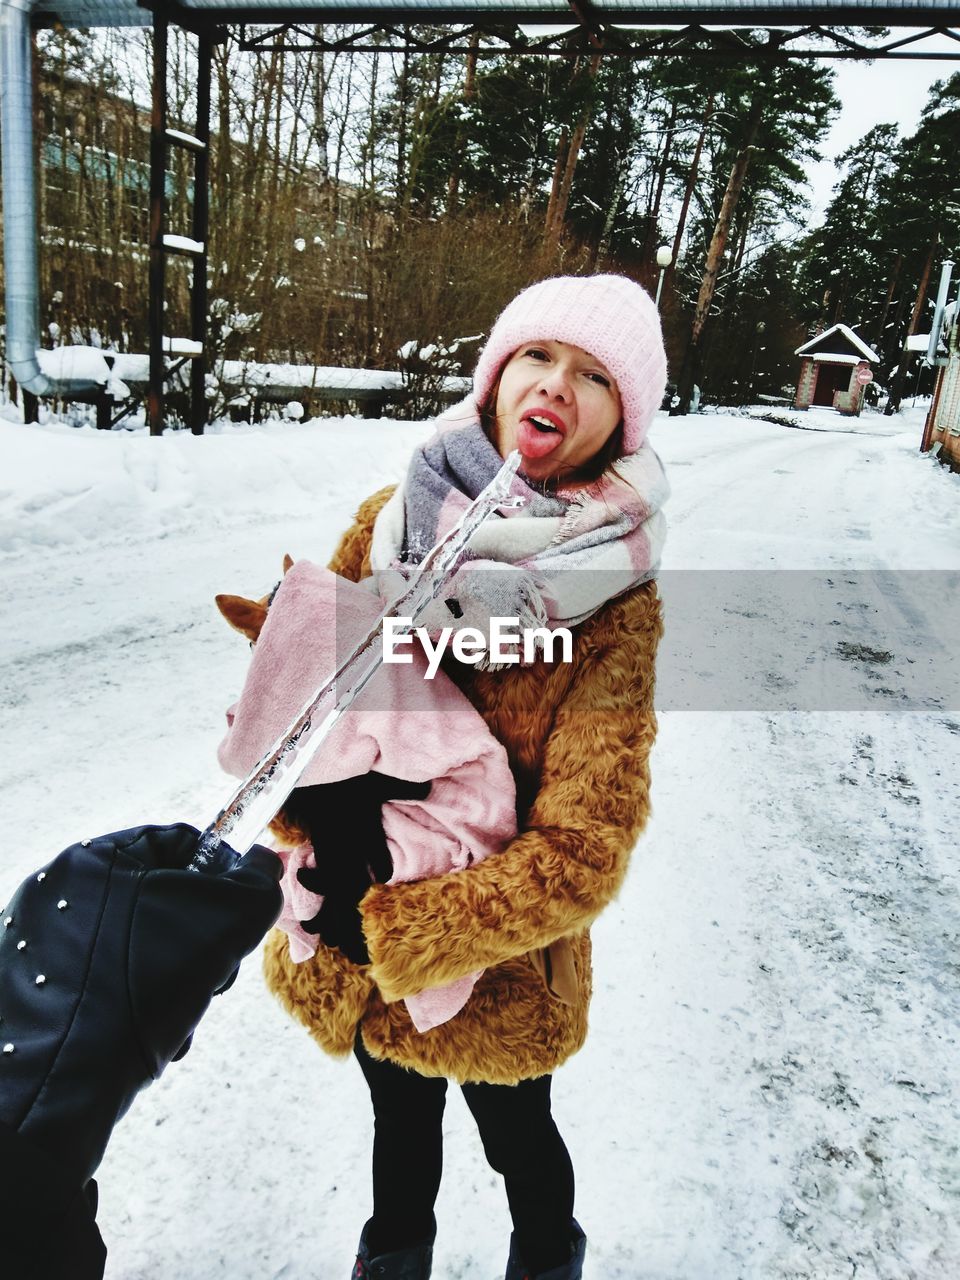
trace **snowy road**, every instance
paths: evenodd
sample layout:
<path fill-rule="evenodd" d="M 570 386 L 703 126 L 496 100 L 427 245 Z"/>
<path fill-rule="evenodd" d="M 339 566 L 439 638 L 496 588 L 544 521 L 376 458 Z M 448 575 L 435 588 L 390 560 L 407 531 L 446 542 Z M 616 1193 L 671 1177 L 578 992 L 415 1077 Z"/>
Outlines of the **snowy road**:
<path fill-rule="evenodd" d="M 595 928 L 597 987 L 587 1048 L 557 1075 L 556 1108 L 579 1171 L 578 1213 L 590 1237 L 587 1280 L 938 1280 L 960 1274 L 960 1065 L 960 881 L 955 850 L 960 728 L 954 602 L 943 595 L 960 569 L 960 481 L 915 454 L 920 420 L 861 419 L 856 428 L 825 412 L 804 418 L 808 431 L 720 415 L 658 422 L 653 436 L 673 482 L 664 592 L 668 607 L 661 728 L 653 763 L 655 812 L 620 899 Z M 362 495 L 395 478 L 420 427 L 356 421 L 150 439 L 0 424 L 0 555 L 4 888 L 78 836 L 150 819 L 207 821 L 225 795 L 213 761 L 224 709 L 238 689 L 248 653 L 211 607 L 216 591 L 262 592 L 276 579 L 284 551 L 322 561 Z M 100 1174 L 111 1280 L 345 1280 L 367 1204 L 369 1106 L 356 1068 L 324 1059 L 263 991 L 255 962 L 247 964 L 235 989 L 212 1009 L 188 1058 L 141 1098 L 118 1132 Z M 447 1159 L 435 1272 L 439 1280 L 493 1280 L 502 1270 L 509 1230 L 505 1206 L 456 1090 L 449 1099 Z M 714 608 L 696 617 L 683 569 L 731 591 L 726 649 Z M 806 632 L 770 585 L 786 581 L 817 598 Z M 726 675 L 743 634 L 762 638 L 734 687 Z M 796 674 L 826 654 L 835 661 L 814 687 Z M 708 709 L 719 673 L 733 710 Z M 869 614 L 869 644 L 844 629 Z M 745 675 L 758 660 L 765 684 L 760 698 Z"/>

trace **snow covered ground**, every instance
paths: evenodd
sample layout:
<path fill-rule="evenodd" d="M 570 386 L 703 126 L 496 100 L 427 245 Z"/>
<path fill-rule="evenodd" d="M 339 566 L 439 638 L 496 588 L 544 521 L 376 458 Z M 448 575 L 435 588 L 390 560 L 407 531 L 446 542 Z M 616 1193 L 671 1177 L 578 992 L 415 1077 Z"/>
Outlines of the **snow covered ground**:
<path fill-rule="evenodd" d="M 923 409 L 892 420 L 870 415 L 852 423 L 825 411 L 803 415 L 800 429 L 723 413 L 657 421 L 653 437 L 673 480 L 666 570 L 663 588 L 667 606 L 661 729 L 653 763 L 655 817 L 639 844 L 625 891 L 595 929 L 597 987 L 587 1048 L 557 1075 L 556 1110 L 579 1172 L 578 1214 L 590 1237 L 589 1280 L 936 1280 L 960 1274 L 959 1074 L 960 918 L 955 816 L 960 795 L 956 588 L 960 559 L 960 481 L 917 453 Z M 212 605 L 216 591 L 260 594 L 278 578 L 283 552 L 323 561 L 362 495 L 397 478 L 422 425 L 333 419 L 161 438 L 0 422 L 0 752 L 3 760 L 1 896 L 36 865 L 79 837 L 148 820 L 208 822 L 230 789 L 214 763 L 224 709 L 239 689 L 249 652 Z M 345 1280 L 368 1205 L 369 1104 L 356 1066 L 326 1060 L 265 993 L 253 958 L 230 993 L 213 1006 L 188 1057 L 142 1097 L 119 1129 L 99 1173 L 111 1280 Z M 457 1090 L 452 1090 L 435 1272 L 439 1280 L 492 1280 L 503 1273 L 509 1227 L 504 1203 Z M 778 595 L 779 582 L 800 583 L 812 602 L 806 622 L 792 589 Z"/>

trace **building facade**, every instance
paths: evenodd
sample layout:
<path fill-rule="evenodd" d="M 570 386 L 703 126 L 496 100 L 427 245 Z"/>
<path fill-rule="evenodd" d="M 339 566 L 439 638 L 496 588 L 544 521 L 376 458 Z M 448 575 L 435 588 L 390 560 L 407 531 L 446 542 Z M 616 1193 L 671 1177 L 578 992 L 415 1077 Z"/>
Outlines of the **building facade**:
<path fill-rule="evenodd" d="M 944 315 L 942 335 L 947 347 L 947 363 L 940 367 L 924 432 L 922 451 L 933 451 L 955 471 L 960 471 L 960 305 L 954 303 Z"/>

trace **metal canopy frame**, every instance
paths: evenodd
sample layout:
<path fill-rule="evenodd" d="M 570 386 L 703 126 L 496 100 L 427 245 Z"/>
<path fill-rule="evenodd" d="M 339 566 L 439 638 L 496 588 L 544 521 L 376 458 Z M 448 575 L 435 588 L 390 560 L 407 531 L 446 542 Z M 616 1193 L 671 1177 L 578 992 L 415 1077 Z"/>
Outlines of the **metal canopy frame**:
<path fill-rule="evenodd" d="M 960 32 L 940 24 L 897 37 L 876 28 L 834 29 L 833 24 L 862 23 L 864 16 L 914 27 L 923 9 L 816 6 L 820 13 L 830 14 L 831 25 L 810 24 L 811 8 L 775 9 L 777 20 L 800 22 L 798 29 L 769 27 L 772 6 L 714 11 L 701 4 L 666 11 L 641 7 L 599 9 L 588 0 L 561 0 L 551 12 L 507 4 L 478 18 L 477 7 L 455 0 L 439 9 L 414 2 L 408 7 L 388 3 L 361 9 L 350 5 L 295 10 L 270 4 L 255 8 L 198 8 L 139 0 L 153 15 L 155 39 L 151 238 L 149 423 L 153 435 L 163 431 L 165 367 L 162 332 L 164 261 L 163 237 L 165 105 L 165 56 L 167 24 L 173 22 L 196 34 L 207 55 L 202 74 L 201 118 L 209 112 L 209 52 L 211 40 L 222 38 L 225 16 L 238 29 L 240 48 L 251 52 L 300 51 L 434 54 L 439 52 L 491 57 L 509 53 L 529 56 L 570 57 L 583 52 L 638 59 L 675 56 L 773 61 L 802 58 L 917 60 L 960 58 Z M 191 430 L 201 433 L 207 416 L 203 389 L 206 359 L 194 358 L 191 374 Z M 204 341 L 206 303 L 195 286 L 192 299 L 192 338 Z M 205 179 L 201 213 L 195 208 L 193 237 L 207 244 Z M 931 35 L 946 37 L 954 51 L 944 54 L 915 47 Z M 753 13 L 761 21 L 748 40 L 739 29 Z M 437 25 L 437 18 L 468 17 L 470 21 Z M 690 22 L 691 9 L 709 17 L 711 22 Z M 350 25 L 350 30 L 326 34 L 333 22 Z M 195 265 L 194 280 L 205 275 L 205 259 Z M 657 27 L 627 25 L 632 21 L 653 20 Z M 563 16 L 573 21 L 556 29 Z M 931 8 L 931 22 L 942 14 Z"/>
<path fill-rule="evenodd" d="M 793 31 L 763 26 L 750 30 L 763 32 L 765 41 L 748 40 L 736 29 L 721 29 L 695 22 L 671 29 L 628 28 L 620 22 L 598 21 L 579 0 L 571 0 L 582 17 L 575 26 L 538 35 L 499 23 L 477 22 L 447 27 L 446 31 L 429 33 L 411 26 L 408 20 L 357 25 L 345 35 L 319 35 L 301 21 L 283 23 L 265 30 L 258 24 L 240 23 L 240 47 L 253 52 L 288 51 L 411 53 L 471 53 L 482 58 L 510 54 L 564 57 L 578 52 L 638 59 L 675 56 L 775 61 L 791 59 L 898 60 L 960 60 L 960 31 L 946 26 L 927 27 L 907 35 L 878 37 L 865 30 L 859 36 L 824 25 L 805 25 Z M 944 50 L 932 51 L 915 47 L 930 37 L 939 37 L 949 42 Z M 477 36 L 487 37 L 487 45 L 476 45 Z M 526 18 L 524 26 L 537 25 Z"/>
<path fill-rule="evenodd" d="M 160 13 L 178 24 L 199 26 L 209 24 L 249 25 L 338 23 L 343 24 L 450 24 L 477 23 L 493 28 L 571 25 L 661 28 L 697 24 L 730 28 L 835 27 L 947 27 L 959 10 L 953 0 L 805 0 L 530 0 L 377 0 L 335 0 L 331 3 L 302 3 L 267 0 L 262 4 L 229 4 L 214 0 L 135 0 L 142 10 Z"/>
<path fill-rule="evenodd" d="M 26 25 L 155 27 L 151 137 L 150 362 L 148 413 L 152 434 L 164 427 L 164 385 L 184 361 L 166 369 L 169 340 L 163 336 L 164 269 L 168 253 L 187 251 L 195 259 L 191 295 L 191 429 L 201 433 L 206 420 L 205 377 L 207 182 L 211 45 L 236 30 L 242 49 L 255 52 L 298 51 L 535 56 L 570 57 L 581 53 L 638 59 L 681 56 L 758 62 L 794 59 L 900 60 L 960 60 L 960 3 L 956 0 L 744 0 L 527 0 L 357 0 L 325 4 L 277 0 L 233 5 L 221 0 L 0 0 L 0 58 L 15 93 L 3 94 L 4 167 L 26 191 L 16 220 L 4 204 L 8 337 L 26 353 L 17 371 L 37 394 L 54 394 L 68 389 L 40 373 L 36 361 L 36 242 L 28 170 L 29 130 L 29 60 L 25 43 Z M 171 24 L 195 34 L 199 42 L 199 111 L 194 135 L 167 129 L 166 32 Z M 166 239 L 164 170 L 170 146 L 184 146 L 195 154 L 195 195 L 191 248 L 178 236 Z M 10 286 L 18 262 L 25 263 L 23 297 Z M 938 48 L 923 47 L 934 37 Z"/>
<path fill-rule="evenodd" d="M 505 53 L 560 57 L 585 52 L 637 59 L 677 56 L 739 59 L 960 60 L 960 7 L 951 0 L 871 0 L 858 4 L 853 0 L 741 0 L 541 0 L 440 0 L 357 0 L 323 5 L 282 3 L 275 0 L 231 6 L 216 0 L 186 1 L 137 0 L 138 5 L 194 32 L 225 23 L 239 32 L 240 47 L 253 52 L 289 51 L 419 53 L 470 53 L 489 58 Z M 940 43 L 936 50 L 918 47 L 933 37 Z M 331 24 L 350 27 L 348 32 L 327 33 Z M 475 48 L 477 35 L 487 41 Z"/>
<path fill-rule="evenodd" d="M 190 360 L 190 428 L 194 434 L 202 434 L 207 418 L 206 391 L 207 282 L 209 221 L 209 161 L 212 49 L 222 33 L 209 27 L 197 33 L 197 113 L 193 135 L 168 128 L 167 73 L 168 19 L 158 13 L 154 18 L 150 164 L 150 248 L 148 298 L 149 376 L 147 399 L 147 415 L 151 434 L 162 434 L 165 425 L 164 385 Z M 166 369 L 165 356 L 169 345 L 163 334 L 166 264 L 169 255 L 183 253 L 192 260 L 190 295 L 190 355 L 185 355 L 170 369 Z M 166 173 L 169 148 L 177 147 L 194 155 L 194 194 L 189 242 L 181 237 L 168 237 L 166 223 Z"/>

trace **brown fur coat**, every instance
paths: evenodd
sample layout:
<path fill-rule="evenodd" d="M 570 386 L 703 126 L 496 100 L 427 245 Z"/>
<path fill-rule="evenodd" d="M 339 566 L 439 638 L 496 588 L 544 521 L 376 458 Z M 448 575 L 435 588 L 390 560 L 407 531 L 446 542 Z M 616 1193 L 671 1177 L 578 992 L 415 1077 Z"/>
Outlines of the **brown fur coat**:
<path fill-rule="evenodd" d="M 368 1052 L 420 1071 L 461 1081 L 509 1083 L 550 1072 L 581 1047 L 586 1034 L 591 985 L 589 924 L 620 890 L 631 851 L 649 813 L 648 755 L 657 730 L 653 704 L 655 650 L 662 630 L 656 584 L 648 583 L 608 604 L 574 631 L 574 661 L 489 672 L 447 660 L 443 665 L 484 716 L 493 734 L 505 745 L 517 784 L 520 833 L 507 848 L 469 869 L 422 882 L 372 886 L 360 907 L 372 964 L 360 969 L 322 945 L 313 959 L 295 966 L 288 957 L 286 935 L 276 932 L 268 940 L 265 963 L 267 982 L 291 1014 L 302 1021 L 323 1049 L 341 1056 L 351 1050 L 359 1021 Z M 401 1001 L 406 995 L 452 981 L 480 968 L 485 970 L 466 1006 L 451 1021 L 418 1035 Z M 368 574 L 371 526 L 390 489 L 368 498 L 334 556 L 330 568 L 353 581 Z M 543 949 L 561 941 L 556 958 L 576 975 L 570 1003 L 555 996 L 543 980 Z"/>

